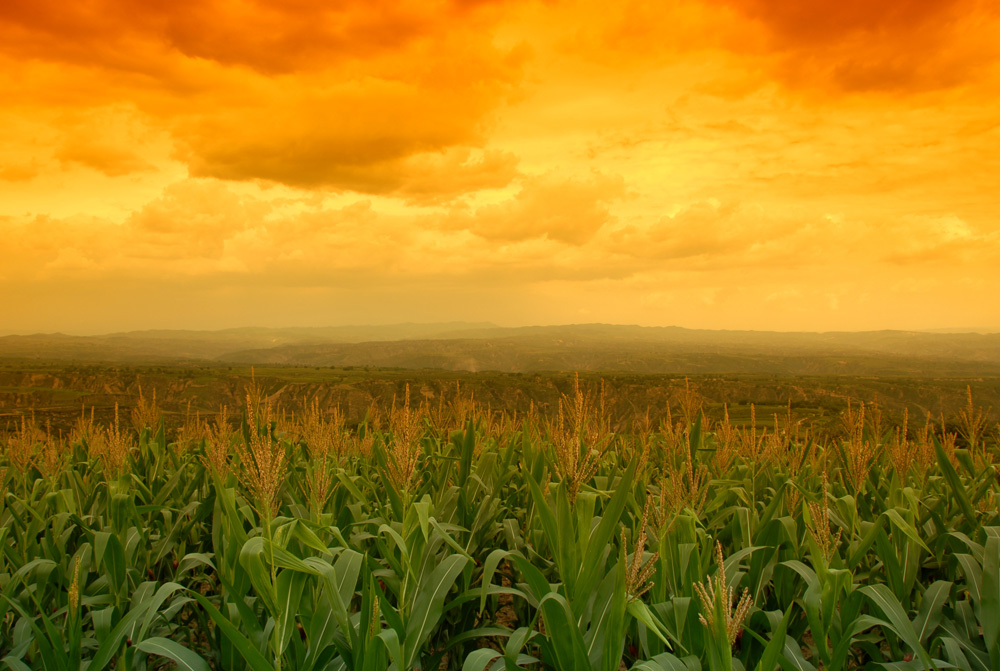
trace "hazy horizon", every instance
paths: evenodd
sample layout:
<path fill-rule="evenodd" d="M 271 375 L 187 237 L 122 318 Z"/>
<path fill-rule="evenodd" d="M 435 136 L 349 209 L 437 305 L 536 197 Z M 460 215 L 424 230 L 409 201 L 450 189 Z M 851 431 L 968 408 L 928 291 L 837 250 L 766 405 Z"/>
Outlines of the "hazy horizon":
<path fill-rule="evenodd" d="M 609 326 L 651 328 L 677 328 L 696 331 L 703 330 L 712 331 L 794 333 L 819 334 L 824 333 L 868 333 L 882 331 L 904 331 L 934 334 L 980 334 L 987 335 L 1000 333 L 1000 328 L 978 328 L 972 327 L 896 329 L 892 328 L 851 330 L 841 329 L 814 331 L 798 329 L 752 329 L 730 328 L 704 329 L 676 324 L 650 324 L 595 322 L 554 323 L 546 324 L 503 324 L 492 321 L 478 321 L 451 320 L 447 321 L 420 321 L 365 323 L 315 324 L 292 324 L 272 326 L 257 324 L 248 324 L 218 328 L 186 328 L 180 325 L 164 328 L 137 328 L 102 331 L 76 331 L 68 330 L 34 331 L 26 330 L 18 331 L 0 330 L 0 337 L 12 336 L 61 335 L 76 337 L 91 337 L 150 332 L 164 332 L 215 333 L 245 330 L 303 330 L 344 329 L 390 329 L 394 327 L 421 326 L 456 326 L 457 330 L 468 328 L 486 328 L 515 329 L 541 327 Z"/>

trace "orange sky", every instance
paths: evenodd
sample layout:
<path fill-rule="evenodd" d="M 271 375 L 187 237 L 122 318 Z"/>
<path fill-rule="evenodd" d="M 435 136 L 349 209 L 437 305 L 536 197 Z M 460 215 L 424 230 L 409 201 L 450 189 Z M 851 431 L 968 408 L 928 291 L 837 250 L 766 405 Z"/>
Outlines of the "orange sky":
<path fill-rule="evenodd" d="M 665 0 L 658 2 L 495 0 L 281 0 L 4 0 L 0 5 L 0 292 L 0 331 L 90 333 L 143 328 L 204 328 L 487 319 L 505 325 L 593 322 L 782 330 L 975 327 L 1000 331 L 1000 4 L 985 0 Z"/>

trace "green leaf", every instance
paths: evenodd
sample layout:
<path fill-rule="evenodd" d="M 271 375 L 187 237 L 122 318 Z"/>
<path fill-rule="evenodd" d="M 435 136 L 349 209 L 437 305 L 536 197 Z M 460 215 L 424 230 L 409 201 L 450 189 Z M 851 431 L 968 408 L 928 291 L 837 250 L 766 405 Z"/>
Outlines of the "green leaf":
<path fill-rule="evenodd" d="M 95 556 L 97 563 L 102 563 L 109 576 L 116 591 L 122 587 L 125 581 L 126 566 L 124 550 L 117 536 L 107 532 L 96 532 L 95 537 Z"/>
<path fill-rule="evenodd" d="M 257 536 L 246 541 L 240 550 L 239 563 L 246 572 L 252 583 L 257 596 L 262 600 L 269 613 L 276 616 L 279 611 L 275 598 L 270 572 L 267 566 L 267 560 L 265 556 L 265 539 Z"/>
<path fill-rule="evenodd" d="M 913 627 L 920 642 L 925 644 L 943 618 L 943 609 L 948 599 L 953 582 L 938 580 L 925 590 L 919 611 L 913 623 Z"/>
<path fill-rule="evenodd" d="M 305 573 L 285 569 L 278 574 L 276 582 L 277 601 L 280 611 L 275 615 L 279 625 L 278 643 L 279 641 L 278 654 L 283 654 L 293 633 L 296 629 L 295 625 L 299 606 L 308 577 Z"/>
<path fill-rule="evenodd" d="M 700 663 L 697 658 L 690 658 L 681 659 L 670 653 L 662 653 L 649 660 L 639 661 L 631 667 L 631 671 L 700 671 L 701 667 Z"/>
<path fill-rule="evenodd" d="M 980 622 L 983 636 L 993 669 L 1000 669 L 1000 538 L 991 535 L 987 538 L 982 575 L 982 590 Z"/>
<path fill-rule="evenodd" d="M 530 473 L 525 473 L 525 478 L 528 484 L 536 510 L 541 521 L 545 536 L 553 552 L 558 560 L 559 544 L 559 527 L 554 514 L 549 506 L 545 496 L 535 479 Z"/>
<path fill-rule="evenodd" d="M 475 450 L 475 428 L 474 419 L 470 417 L 467 422 L 466 428 L 464 433 L 461 437 L 461 456 L 459 470 L 458 487 L 464 487 L 468 479 Z"/>
<path fill-rule="evenodd" d="M 787 628 L 794 610 L 793 606 L 789 606 L 777 627 L 772 632 L 772 637 L 765 647 L 763 654 L 754 671 L 773 671 L 778 668 L 779 660 L 785 645 Z"/>
<path fill-rule="evenodd" d="M 174 662 L 180 671 L 210 671 L 209 665 L 203 658 L 194 652 L 171 640 L 159 637 L 153 637 L 140 642 L 136 645 L 137 649 L 148 654 L 163 656 Z"/>
<path fill-rule="evenodd" d="M 591 667 L 587 650 L 569 603 L 561 594 L 550 592 L 541 599 L 539 607 L 544 619 L 547 634 L 545 638 L 555 657 L 556 667 L 562 671 L 589 671 Z"/>
<path fill-rule="evenodd" d="M 816 666 L 807 660 L 805 658 L 798 642 L 790 636 L 786 636 L 780 664 L 783 671 L 816 671 Z"/>
<path fill-rule="evenodd" d="M 454 539 L 436 519 L 432 517 L 429 521 L 430 526 L 434 528 L 440 535 L 443 541 L 457 553 L 471 562 L 473 561 L 472 556 L 456 541 Z"/>
<path fill-rule="evenodd" d="M 338 582 L 337 587 L 342 602 L 348 607 L 354 595 L 364 560 L 364 555 L 352 549 L 346 549 L 339 556 L 334 567 Z"/>
<path fill-rule="evenodd" d="M 916 655 L 920 657 L 921 661 L 928 666 L 932 666 L 931 658 L 921 644 L 918 638 L 913 626 L 895 597 L 884 584 L 864 586 L 860 591 L 872 601 L 887 618 L 888 622 L 883 624 L 883 628 L 888 628 L 907 644 Z"/>
<path fill-rule="evenodd" d="M 482 648 L 473 651 L 467 656 L 463 664 L 462 671 L 484 671 L 496 659 L 502 657 L 502 653 L 488 648 Z"/>
<path fill-rule="evenodd" d="M 32 669 L 22 662 L 20 659 L 8 655 L 0 659 L 11 671 L 32 671 Z"/>
<path fill-rule="evenodd" d="M 397 670 L 408 669 L 413 668 L 412 665 L 404 663 L 404 659 L 402 649 L 395 629 L 387 629 L 379 633 L 378 637 L 385 646 Z"/>
<path fill-rule="evenodd" d="M 150 604 L 144 604 L 130 610 L 118 623 L 101 643 L 100 647 L 88 667 L 88 671 L 102 671 L 110 662 L 114 655 L 119 652 L 126 637 L 126 633 L 145 613 Z"/>
<path fill-rule="evenodd" d="M 577 582 L 575 596 L 586 599 L 592 594 L 600 579 L 605 550 L 615 533 L 631 492 L 632 484 L 638 462 L 634 461 L 617 484 L 614 493 L 604 510 L 600 521 L 590 536 L 588 550 L 579 573 L 580 577 Z M 579 533 L 587 533 L 582 528 Z"/>
<path fill-rule="evenodd" d="M 274 667 L 240 631 L 201 594 L 192 590 L 188 590 L 191 594 L 202 606 L 216 625 L 237 650 L 243 659 L 253 671 L 273 671 Z"/>
<path fill-rule="evenodd" d="M 418 519 L 419 526 L 425 541 L 429 540 L 429 524 L 428 520 L 430 515 L 431 503 L 430 501 L 420 501 L 412 504 L 412 508 L 416 511 Z"/>
<path fill-rule="evenodd" d="M 146 614 L 139 632 L 137 636 L 133 636 L 134 642 L 140 641 L 144 639 L 154 618 L 159 614 L 160 609 L 164 602 L 178 590 L 184 590 L 183 586 L 177 583 L 171 582 L 163 585 L 158 589 L 146 608 Z"/>
<path fill-rule="evenodd" d="M 633 600 L 628 603 L 627 608 L 627 612 L 644 625 L 648 630 L 653 632 L 668 648 L 672 647 L 667 635 L 662 626 L 644 602 L 640 600 Z"/>
<path fill-rule="evenodd" d="M 465 566 L 468 560 L 459 555 L 451 555 L 439 564 L 431 574 L 428 583 L 420 584 L 406 628 L 406 635 L 404 643 L 407 668 L 412 668 L 422 646 L 438 623 L 443 613 L 445 598 Z"/>
<path fill-rule="evenodd" d="M 970 501 L 965 487 L 939 442 L 936 436 L 932 436 L 939 466 L 961 509 L 968 523 L 975 528 L 979 526 L 974 509 Z"/>
<path fill-rule="evenodd" d="M 914 527 L 901 516 L 897 510 L 893 509 L 888 509 L 883 513 L 890 521 L 892 525 L 904 533 L 909 538 L 916 543 L 927 552 L 931 553 L 930 549 L 924 542 Z"/>
<path fill-rule="evenodd" d="M 488 589 L 492 582 L 496 570 L 499 564 L 504 558 L 508 556 L 509 552 L 503 549 L 495 549 L 488 555 L 483 567 L 481 594 L 479 612 L 481 613 L 485 608 L 488 595 Z"/>
<path fill-rule="evenodd" d="M 895 662 L 879 663 L 883 668 L 895 671 L 929 671 L 933 669 L 950 668 L 956 668 L 955 666 L 940 659 L 933 659 L 930 666 L 918 660 Z"/>

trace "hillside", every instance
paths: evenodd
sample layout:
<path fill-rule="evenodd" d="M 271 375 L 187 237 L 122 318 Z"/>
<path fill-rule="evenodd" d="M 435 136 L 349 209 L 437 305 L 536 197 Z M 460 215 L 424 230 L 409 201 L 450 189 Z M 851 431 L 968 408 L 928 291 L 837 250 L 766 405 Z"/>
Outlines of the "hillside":
<path fill-rule="evenodd" d="M 932 333 L 899 331 L 807 333 L 693 330 L 676 327 L 646 327 L 595 324 L 504 328 L 489 324 L 448 323 L 289 329 L 244 328 L 221 331 L 143 331 L 95 336 L 40 335 L 0 337 L 0 358 L 88 362 L 149 363 L 207 362 L 293 366 L 330 366 L 518 372 L 553 370 L 598 370 L 673 373 L 737 373 L 956 376 L 1000 375 L 1000 334 Z"/>

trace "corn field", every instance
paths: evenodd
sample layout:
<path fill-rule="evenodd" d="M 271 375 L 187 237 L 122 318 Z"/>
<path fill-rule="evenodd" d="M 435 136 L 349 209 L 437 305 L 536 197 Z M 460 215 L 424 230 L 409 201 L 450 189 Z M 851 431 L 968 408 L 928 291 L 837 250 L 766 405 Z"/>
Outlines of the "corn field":
<path fill-rule="evenodd" d="M 25 419 L 6 441 L 0 465 L 0 664 L 11 670 L 196 669 L 316 671 L 410 669 L 610 671 L 834 670 L 858 668 L 1000 670 L 1000 483 L 998 431 L 971 401 L 952 426 L 929 420 L 923 427 L 889 423 L 873 405 L 851 404 L 838 435 L 814 436 L 788 416 L 742 426 L 707 419 L 694 401 L 662 421 L 612 415 L 601 394 L 578 386 L 552 413 L 508 417 L 457 401 L 441 410 L 414 406 L 408 396 L 349 427 L 335 408 L 317 408 L 290 420 L 252 388 L 243 407 L 223 409 L 210 422 L 190 421 L 170 441 L 154 404 L 146 400 L 105 427 L 83 416 L 71 436 L 58 440 Z"/>

